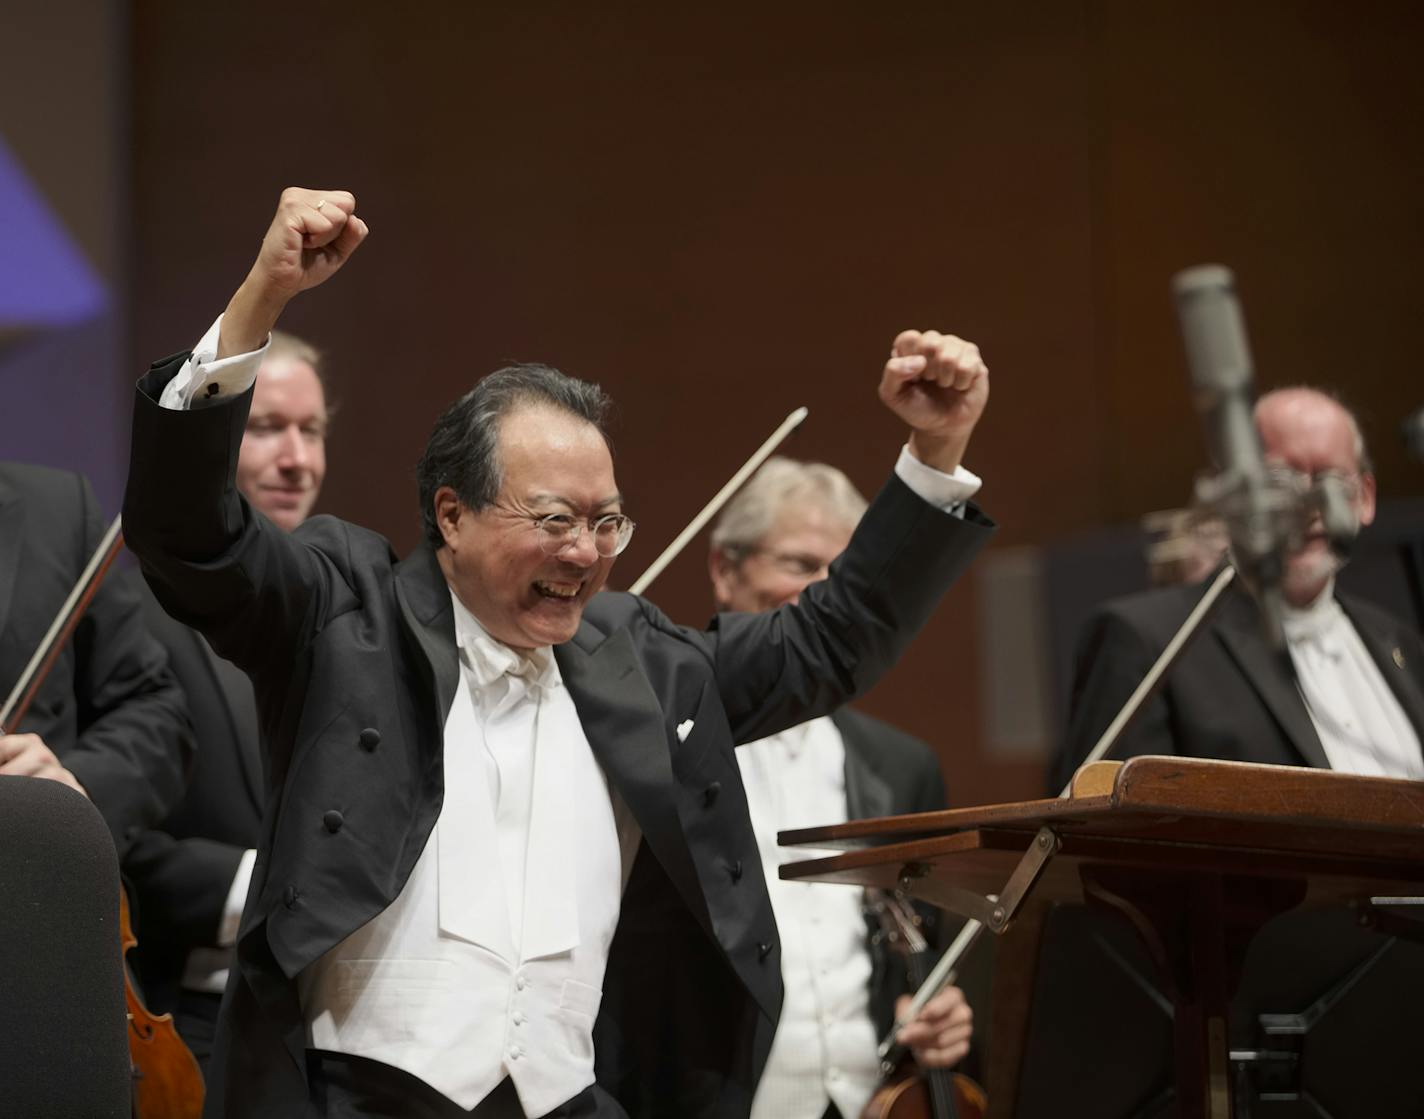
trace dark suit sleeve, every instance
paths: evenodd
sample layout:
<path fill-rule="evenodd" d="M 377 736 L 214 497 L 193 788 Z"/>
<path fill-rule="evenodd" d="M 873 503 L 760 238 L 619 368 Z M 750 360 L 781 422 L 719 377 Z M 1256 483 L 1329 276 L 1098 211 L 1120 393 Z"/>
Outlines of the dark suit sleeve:
<path fill-rule="evenodd" d="M 143 902 L 138 918 L 144 930 L 160 929 L 167 943 L 185 948 L 215 945 L 228 894 L 245 848 L 203 837 L 191 836 L 179 839 L 163 831 L 153 830 L 138 838 L 124 860 L 124 874 L 133 881 Z"/>
<path fill-rule="evenodd" d="M 109 826 L 120 852 L 146 827 L 160 820 L 181 795 L 193 741 L 180 689 L 167 668 L 166 656 L 143 625 L 139 601 L 119 580 L 110 577 L 100 587 L 74 634 L 74 686 L 78 735 L 60 758 L 89 794 Z M 77 501 L 85 527 L 86 555 L 96 549 L 105 529 L 86 482 L 76 477 L 79 490 Z"/>
<path fill-rule="evenodd" d="M 703 639 L 717 676 L 718 686 L 736 743 L 751 741 L 832 711 L 867 690 L 892 665 L 927 620 L 945 591 L 993 535 L 995 525 L 971 505 L 964 518 L 948 515 L 923 500 L 893 475 L 862 519 L 846 551 L 832 566 L 829 578 L 806 589 L 798 602 L 765 614 L 720 614 Z"/>
<path fill-rule="evenodd" d="M 304 544 L 250 509 L 235 487 L 237 461 L 252 392 L 192 411 L 167 410 L 156 403 L 164 386 L 181 369 L 186 353 L 155 365 L 139 383 L 136 395 L 130 471 L 124 506 L 126 536 L 155 595 L 170 617 L 203 633 L 217 652 L 247 672 L 261 693 L 263 681 L 271 681 L 276 696 L 302 654 L 332 615 L 360 605 L 328 554 Z M 273 772 L 283 772 L 287 759 L 272 757 Z"/>
<path fill-rule="evenodd" d="M 227 695 L 211 672 L 201 637 L 167 617 L 137 572 L 127 572 L 123 581 L 139 596 L 148 628 L 167 653 L 172 670 L 186 693 L 198 749 L 191 782 L 180 806 L 157 827 L 138 838 L 123 862 L 123 872 L 135 889 L 140 935 L 147 950 L 156 934 L 168 948 L 185 952 L 193 947 L 215 947 L 233 877 L 246 849 L 256 844 L 257 820 L 242 781 L 236 743 L 223 706 L 251 698 Z M 250 837 L 235 834 L 234 829 L 247 811 L 253 812 Z"/>
<path fill-rule="evenodd" d="M 1086 627 L 1075 654 L 1068 730 L 1049 773 L 1048 794 L 1057 797 L 1144 677 L 1161 652 L 1124 605 L 1114 603 L 1095 614 Z M 1143 754 L 1176 754 L 1167 701 L 1160 692 L 1145 705 L 1112 752 L 1111 759 L 1119 760 Z"/>

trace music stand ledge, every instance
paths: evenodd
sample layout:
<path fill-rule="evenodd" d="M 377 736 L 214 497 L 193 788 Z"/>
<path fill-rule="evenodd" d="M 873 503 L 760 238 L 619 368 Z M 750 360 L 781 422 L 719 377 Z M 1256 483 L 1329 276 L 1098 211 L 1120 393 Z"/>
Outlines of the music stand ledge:
<path fill-rule="evenodd" d="M 1098 762 L 1079 771 L 1070 797 L 875 819 L 780 833 L 781 844 L 847 849 L 846 853 L 782 866 L 783 879 L 835 882 L 902 891 L 988 925 L 994 932 L 1024 931 L 1006 938 L 996 974 L 988 1074 L 991 1115 L 1012 1116 L 1039 930 L 1048 906 L 1065 901 L 1109 909 L 1125 917 L 1143 940 L 1173 1000 L 1177 1090 L 1181 1115 L 1224 1119 L 1232 1114 L 1227 1028 L 1229 1005 L 1250 940 L 1268 920 L 1296 906 L 1354 904 L 1368 920 L 1370 898 L 1424 895 L 1424 783 L 1304 769 L 1168 757 L 1138 757 L 1125 762 Z M 1006 992 L 1013 1007 L 998 1005 Z"/>

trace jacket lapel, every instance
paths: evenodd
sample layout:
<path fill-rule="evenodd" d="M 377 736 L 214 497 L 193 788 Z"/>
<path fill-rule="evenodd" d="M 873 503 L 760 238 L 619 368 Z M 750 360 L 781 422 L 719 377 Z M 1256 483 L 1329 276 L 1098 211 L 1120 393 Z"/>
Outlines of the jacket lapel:
<path fill-rule="evenodd" d="M 1273 651 L 1264 640 L 1260 615 L 1254 600 L 1247 592 L 1234 589 L 1221 600 L 1215 630 L 1230 654 L 1285 733 L 1286 738 L 1307 764 L 1317 768 L 1330 769 L 1327 756 L 1300 697 L 1287 650 Z"/>
<path fill-rule="evenodd" d="M 210 672 L 231 728 L 239 759 L 242 777 L 254 807 L 260 815 L 265 798 L 265 782 L 263 777 L 258 722 L 256 716 L 256 702 L 250 679 L 233 664 L 219 657 L 202 636 L 192 631 L 196 654 L 202 657 Z"/>
<path fill-rule="evenodd" d="M 1350 599 L 1344 596 L 1336 596 L 1369 653 L 1404 710 L 1423 746 L 1424 742 L 1424 697 L 1409 671 L 1403 650 L 1407 644 L 1401 639 L 1401 634 L 1392 629 L 1377 630 L 1366 624 Z"/>
<path fill-rule="evenodd" d="M 872 769 L 867 760 L 867 746 L 854 719 L 846 709 L 840 709 L 830 717 L 841 734 L 845 756 L 845 777 L 848 820 L 883 817 L 894 813 L 894 801 L 892 791 L 888 783 Z"/>
<path fill-rule="evenodd" d="M 423 545 L 398 564 L 395 570 L 396 597 L 408 631 L 422 652 L 429 666 L 436 703 L 436 727 L 443 728 L 445 719 L 452 706 L 459 679 L 459 667 L 449 590 L 434 553 L 428 546 Z"/>
<path fill-rule="evenodd" d="M 669 748 L 663 726 L 664 712 L 638 662 L 629 634 L 623 629 L 608 637 L 585 621 L 572 641 L 554 648 L 556 659 L 592 750 L 605 775 L 627 804 L 651 849 L 691 910 L 710 932 L 711 924 L 705 899 L 678 815 Z"/>

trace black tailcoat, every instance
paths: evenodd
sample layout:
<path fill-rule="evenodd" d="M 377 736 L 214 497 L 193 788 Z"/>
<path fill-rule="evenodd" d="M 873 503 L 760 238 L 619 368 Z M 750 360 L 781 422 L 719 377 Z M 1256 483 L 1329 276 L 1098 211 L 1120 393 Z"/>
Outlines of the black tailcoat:
<path fill-rule="evenodd" d="M 128 577 L 143 604 L 144 620 L 167 653 L 169 662 L 185 693 L 198 747 L 187 788 L 180 802 L 158 827 L 138 837 L 122 866 L 136 897 L 141 942 L 132 957 L 149 1008 L 158 1014 L 174 1009 L 189 951 L 215 947 L 231 884 L 245 850 L 256 847 L 261 833 L 263 790 L 256 706 L 251 683 L 242 671 L 216 655 L 202 635 L 167 616 L 136 571 Z"/>
<path fill-rule="evenodd" d="M 252 676 L 259 702 L 268 784 L 261 844 L 214 1056 L 209 1114 L 283 1116 L 302 1113 L 304 1025 L 294 980 L 303 968 L 388 906 L 402 888 L 438 817 L 443 795 L 443 727 L 458 680 L 450 595 L 433 553 L 424 547 L 398 563 L 383 537 L 329 517 L 315 517 L 288 536 L 249 511 L 232 477 L 250 395 L 191 412 L 169 412 L 153 403 L 182 358 L 157 365 L 140 384 L 125 516 L 130 540 L 161 603 Z M 732 747 L 832 710 L 875 681 L 928 616 L 942 592 L 990 535 L 992 525 L 972 508 L 966 519 L 945 516 L 892 478 L 828 580 L 802 596 L 801 605 L 762 615 L 721 615 L 706 632 L 676 627 L 644 599 L 614 592 L 595 597 L 575 638 L 554 651 L 594 755 L 640 824 L 644 839 L 625 892 L 595 1032 L 598 1081 L 634 1116 L 745 1116 L 781 1001 L 777 936 Z M 682 742 L 675 729 L 688 718 L 695 724 Z"/>

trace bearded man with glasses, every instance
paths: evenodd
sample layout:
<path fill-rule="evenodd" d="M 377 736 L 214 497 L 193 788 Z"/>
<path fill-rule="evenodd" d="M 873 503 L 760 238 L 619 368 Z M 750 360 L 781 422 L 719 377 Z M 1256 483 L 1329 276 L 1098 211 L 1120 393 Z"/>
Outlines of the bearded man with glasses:
<path fill-rule="evenodd" d="M 831 577 L 772 614 L 727 615 L 705 632 L 677 626 L 638 596 L 599 593 L 631 532 L 603 424 L 608 402 L 601 389 L 540 365 L 514 366 L 486 377 L 438 418 L 417 471 L 424 544 L 399 562 L 382 536 L 324 516 L 287 535 L 251 514 L 232 483 L 233 453 L 267 337 L 288 299 L 334 274 L 367 235 L 350 193 L 286 190 L 249 275 L 195 350 L 158 364 L 139 382 L 125 528 L 157 597 L 252 676 L 263 723 L 268 785 L 264 828 L 213 1055 L 209 1116 L 745 1118 L 781 1005 L 779 940 L 732 747 L 832 710 L 868 687 L 887 669 L 994 527 L 967 500 L 960 462 L 988 397 L 987 369 L 973 344 L 932 331 L 901 333 L 881 373 L 880 398 L 912 430 L 898 464 Z"/>

